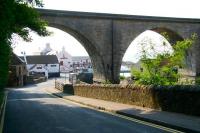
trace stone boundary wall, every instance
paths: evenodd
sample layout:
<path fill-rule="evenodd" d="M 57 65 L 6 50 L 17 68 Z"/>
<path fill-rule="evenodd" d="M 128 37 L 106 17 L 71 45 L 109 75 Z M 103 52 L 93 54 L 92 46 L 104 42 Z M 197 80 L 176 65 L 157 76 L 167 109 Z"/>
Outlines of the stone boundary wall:
<path fill-rule="evenodd" d="M 193 86 L 189 85 L 179 86 L 181 85 L 173 86 L 141 86 L 131 85 L 123 86 L 116 84 L 108 84 L 102 85 L 90 84 L 92 85 L 85 84 L 67 85 L 62 84 L 64 85 L 60 86 L 63 87 L 63 92 L 74 95 L 76 95 L 85 97 L 98 99 L 110 101 L 134 105 L 145 107 L 167 111 L 182 113 L 193 115 L 197 115 L 200 116 L 200 86 Z"/>
<path fill-rule="evenodd" d="M 99 85 L 86 85 L 78 84 L 73 86 L 74 91 L 74 95 L 82 96 L 84 97 L 88 97 L 92 98 L 99 99 L 116 102 L 134 105 L 146 107 L 157 108 L 157 105 L 153 105 L 153 99 L 151 98 L 150 91 L 150 87 L 144 86 L 123 86 L 111 84 Z M 138 89 L 139 87 L 140 89 L 140 90 Z M 143 92 L 146 91 L 146 93 Z"/>

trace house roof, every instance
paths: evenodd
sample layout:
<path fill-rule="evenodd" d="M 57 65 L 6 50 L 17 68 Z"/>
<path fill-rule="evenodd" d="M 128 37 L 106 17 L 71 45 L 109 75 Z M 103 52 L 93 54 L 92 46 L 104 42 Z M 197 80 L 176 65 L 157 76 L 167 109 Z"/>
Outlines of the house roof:
<path fill-rule="evenodd" d="M 10 65 L 21 65 L 25 63 L 22 59 L 19 58 L 16 54 L 12 53 L 11 55 L 11 59 L 10 62 L 11 60 Z"/>
<path fill-rule="evenodd" d="M 26 56 L 27 64 L 58 64 L 58 62 L 59 64 L 58 59 L 56 55 L 34 55 L 30 56 Z M 20 57 L 23 59 L 24 61 L 24 57 Z"/>
<path fill-rule="evenodd" d="M 72 59 L 73 61 L 77 61 L 89 59 L 90 61 L 90 57 L 88 56 L 72 56 Z"/>

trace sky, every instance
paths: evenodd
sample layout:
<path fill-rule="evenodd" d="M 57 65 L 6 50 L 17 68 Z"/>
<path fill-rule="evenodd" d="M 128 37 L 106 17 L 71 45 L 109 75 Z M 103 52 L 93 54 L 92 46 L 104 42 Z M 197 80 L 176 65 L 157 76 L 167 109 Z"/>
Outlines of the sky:
<path fill-rule="evenodd" d="M 51 47 L 54 51 L 61 51 L 64 46 L 65 48 L 65 50 L 70 54 L 74 56 L 88 56 L 88 55 L 84 47 L 73 37 L 69 34 L 61 30 L 51 27 L 47 27 L 48 31 L 53 32 L 52 35 L 45 37 L 41 37 L 36 34 L 33 32 L 30 33 L 32 40 L 31 42 L 26 42 L 21 39 L 17 37 L 15 37 L 15 39 L 13 47 L 14 47 L 14 51 L 17 55 L 21 55 L 21 52 L 25 52 L 27 56 L 28 55 L 33 55 L 33 54 L 42 50 L 46 47 L 46 44 L 49 43 Z"/>
<path fill-rule="evenodd" d="M 200 18 L 200 7 L 199 9 L 200 1 L 198 0 L 43 0 L 44 8 L 49 9 L 77 11 L 104 13 L 125 14 L 134 15 L 157 16 L 170 17 L 193 18 Z M 15 46 L 14 51 L 18 56 L 23 50 L 28 54 L 26 55 L 31 55 L 35 52 L 39 51 L 45 47 L 46 43 L 50 43 L 52 49 L 57 51 L 61 50 L 63 45 L 67 51 L 73 56 L 83 56 L 87 55 L 87 53 L 80 43 L 74 38 L 69 34 L 57 29 L 53 28 L 47 28 L 55 33 L 52 36 L 43 38 L 36 35 L 37 34 L 31 33 L 33 41 L 30 43 L 24 42 L 20 39 L 16 37 L 14 42 Z M 123 59 L 135 62 L 137 61 L 136 57 L 138 56 L 132 56 L 138 53 L 133 51 L 137 51 L 137 46 L 133 43 L 129 47 Z M 158 36 L 151 36 L 155 39 L 160 37 Z M 148 32 L 143 35 L 149 36 Z"/>
<path fill-rule="evenodd" d="M 44 8 L 62 10 L 77 11 L 96 12 L 105 13 L 126 14 L 137 15 L 158 16 L 178 17 L 195 18 L 200 18 L 200 13 L 199 15 L 200 10 L 199 5 L 200 5 L 200 1 L 198 0 L 55 0 L 43 0 L 44 4 L 45 4 Z"/>
<path fill-rule="evenodd" d="M 146 55 L 150 58 L 154 58 L 157 54 L 166 53 L 172 53 L 173 51 L 173 49 L 171 45 L 164 37 L 157 33 L 153 31 L 148 30 L 142 33 L 137 37 L 136 37 L 126 51 L 126 52 L 123 58 L 123 61 L 131 61 L 135 63 L 137 63 L 140 59 L 142 55 L 143 52 L 142 52 L 144 49 Z M 165 45 L 163 45 L 163 42 L 165 42 Z M 152 48 L 153 45 L 153 50 Z"/>

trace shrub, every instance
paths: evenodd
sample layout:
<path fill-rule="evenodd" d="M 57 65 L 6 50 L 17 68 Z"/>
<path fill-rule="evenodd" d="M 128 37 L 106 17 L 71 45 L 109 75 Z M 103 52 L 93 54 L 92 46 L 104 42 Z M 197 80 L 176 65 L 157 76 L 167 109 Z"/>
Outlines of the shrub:
<path fill-rule="evenodd" d="M 125 76 L 120 75 L 120 80 L 124 80 L 125 78 Z"/>
<path fill-rule="evenodd" d="M 192 45 L 196 39 L 197 37 L 196 35 L 192 35 L 191 38 L 183 40 L 184 41 L 179 41 L 175 44 L 173 45 L 173 49 L 174 49 L 173 53 L 165 52 L 166 53 L 157 54 L 156 57 L 150 59 L 147 54 L 147 50 L 145 50 L 143 45 L 141 43 L 142 47 L 142 52 L 141 65 L 142 71 L 140 71 L 134 68 L 132 68 L 132 73 L 136 80 L 135 82 L 136 84 L 153 85 L 173 85 L 178 84 L 179 78 L 180 78 L 180 74 L 178 72 L 178 68 L 180 67 L 184 67 L 185 65 L 184 61 L 185 61 L 186 54 L 186 50 L 188 50 Z M 150 43 L 150 46 L 151 50 L 154 50 L 154 48 L 153 44 Z M 165 46 L 165 44 L 163 41 L 163 46 Z"/>

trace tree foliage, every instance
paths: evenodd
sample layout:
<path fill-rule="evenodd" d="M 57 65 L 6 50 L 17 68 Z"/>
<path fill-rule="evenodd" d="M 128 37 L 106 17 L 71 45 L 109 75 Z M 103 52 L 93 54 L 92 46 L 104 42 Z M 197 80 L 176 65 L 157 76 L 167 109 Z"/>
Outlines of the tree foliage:
<path fill-rule="evenodd" d="M 177 84 L 180 75 L 178 72 L 178 68 L 182 68 L 185 66 L 185 62 L 186 52 L 194 43 L 195 39 L 196 41 L 197 36 L 194 34 L 189 38 L 182 41 L 179 41 L 172 45 L 173 49 L 173 52 L 171 53 L 167 51 L 157 54 L 156 57 L 152 58 L 149 58 L 148 54 L 147 56 L 147 52 L 143 47 L 142 51 L 141 64 L 142 71 L 135 68 L 132 68 L 132 74 L 135 78 L 136 79 L 135 83 L 137 84 L 152 85 L 172 85 Z M 151 50 L 154 49 L 154 44 L 149 43 Z M 168 38 L 166 34 L 162 34 L 167 38 Z M 164 47 L 166 45 L 164 41 L 163 44 Z"/>
<path fill-rule="evenodd" d="M 41 0 L 0 0 L 0 51 L 0 89 L 4 88 L 6 84 L 8 75 L 8 69 L 10 58 L 10 54 L 12 50 L 11 45 L 12 34 L 14 33 L 19 35 L 21 37 L 26 41 L 31 41 L 31 39 L 29 35 L 29 31 L 32 30 L 34 31 L 41 36 L 45 36 L 49 35 L 49 33 L 46 29 L 47 23 L 41 19 L 40 18 L 38 13 L 33 9 L 33 5 L 42 6 Z"/>

